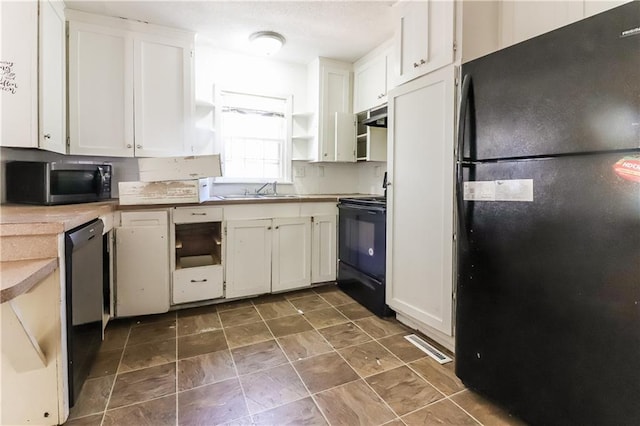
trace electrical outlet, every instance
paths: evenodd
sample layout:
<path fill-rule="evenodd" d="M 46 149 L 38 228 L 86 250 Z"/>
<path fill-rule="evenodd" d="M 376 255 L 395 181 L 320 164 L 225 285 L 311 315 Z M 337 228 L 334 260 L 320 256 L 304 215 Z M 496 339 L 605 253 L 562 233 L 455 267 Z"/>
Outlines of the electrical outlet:
<path fill-rule="evenodd" d="M 301 166 L 300 167 L 296 167 L 294 168 L 295 172 L 295 177 L 300 178 L 304 177 L 305 175 L 305 168 Z"/>

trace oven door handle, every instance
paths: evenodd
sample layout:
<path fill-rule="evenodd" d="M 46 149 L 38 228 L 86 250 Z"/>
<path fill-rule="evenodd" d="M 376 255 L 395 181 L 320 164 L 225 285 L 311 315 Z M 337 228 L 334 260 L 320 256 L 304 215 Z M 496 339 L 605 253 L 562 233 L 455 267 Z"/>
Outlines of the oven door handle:
<path fill-rule="evenodd" d="M 371 214 L 385 213 L 386 211 L 386 205 L 385 207 L 373 206 L 365 206 L 346 204 L 339 204 L 338 207 L 339 209 L 352 210 L 361 210 L 366 211 Z"/>

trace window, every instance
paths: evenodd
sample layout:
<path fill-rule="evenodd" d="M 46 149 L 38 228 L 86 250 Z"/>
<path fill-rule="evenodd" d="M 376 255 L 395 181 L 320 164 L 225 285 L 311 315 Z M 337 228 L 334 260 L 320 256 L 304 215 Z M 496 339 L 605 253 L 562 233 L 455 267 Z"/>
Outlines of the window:
<path fill-rule="evenodd" d="M 289 147 L 290 141 L 288 131 L 290 127 L 290 99 L 222 91 L 220 95 L 221 104 L 220 123 L 224 180 L 247 181 L 288 180 L 290 175 Z"/>

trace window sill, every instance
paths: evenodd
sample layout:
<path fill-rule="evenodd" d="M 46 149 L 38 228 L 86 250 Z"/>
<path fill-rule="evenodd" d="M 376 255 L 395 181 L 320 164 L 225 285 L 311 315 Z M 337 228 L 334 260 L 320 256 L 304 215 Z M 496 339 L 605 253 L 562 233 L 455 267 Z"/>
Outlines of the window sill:
<path fill-rule="evenodd" d="M 244 178 L 235 178 L 215 177 L 214 180 L 214 184 L 262 184 L 271 183 L 275 181 L 261 178 L 254 179 Z M 277 185 L 293 185 L 294 182 L 290 180 L 280 180 L 276 179 Z"/>

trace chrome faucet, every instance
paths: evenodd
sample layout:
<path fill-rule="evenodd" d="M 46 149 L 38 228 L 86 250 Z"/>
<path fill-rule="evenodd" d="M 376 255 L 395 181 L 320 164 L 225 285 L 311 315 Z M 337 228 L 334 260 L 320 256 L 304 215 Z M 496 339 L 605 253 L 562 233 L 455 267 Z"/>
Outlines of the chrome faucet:
<path fill-rule="evenodd" d="M 275 195 L 277 194 L 277 181 L 273 181 L 275 182 L 268 182 L 266 183 L 256 190 L 256 194 L 260 194 L 263 189 L 270 185 L 272 186 L 272 194 Z"/>

